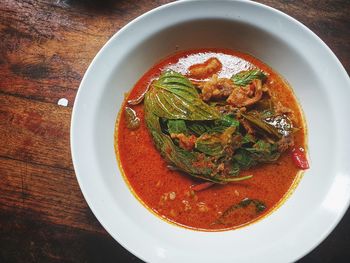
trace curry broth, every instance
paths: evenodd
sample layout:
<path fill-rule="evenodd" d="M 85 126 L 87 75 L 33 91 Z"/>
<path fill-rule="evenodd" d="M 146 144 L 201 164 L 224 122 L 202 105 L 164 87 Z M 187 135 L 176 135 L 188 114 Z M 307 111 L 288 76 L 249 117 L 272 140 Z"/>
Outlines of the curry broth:
<path fill-rule="evenodd" d="M 261 164 L 256 167 L 241 172 L 239 176 L 254 175 L 251 179 L 245 181 L 229 183 L 225 185 L 215 185 L 208 189 L 195 193 L 189 189 L 193 185 L 200 182 L 196 179 L 180 172 L 169 170 L 166 163 L 154 146 L 144 120 L 144 111 L 143 104 L 132 106 L 141 120 L 140 128 L 136 130 L 130 130 L 126 127 L 124 114 L 120 114 L 115 131 L 115 149 L 127 183 L 140 201 L 148 208 L 164 219 L 186 227 L 199 230 L 214 231 L 232 229 L 248 224 L 272 212 L 288 195 L 298 181 L 301 171 L 293 162 L 290 150 L 282 154 L 276 163 L 270 164 Z M 151 80 L 158 77 L 162 70 L 169 68 L 185 74 L 188 67 L 197 63 L 201 63 L 206 59 L 214 56 L 224 63 L 220 74 L 225 77 L 239 71 L 249 69 L 253 66 L 257 67 L 269 74 L 268 79 L 270 89 L 274 92 L 281 103 L 294 111 L 296 126 L 301 129 L 294 135 L 295 145 L 305 148 L 306 130 L 302 114 L 292 90 L 282 78 L 269 67 L 257 59 L 249 55 L 235 51 L 218 49 L 203 49 L 178 53 L 163 60 L 151 68 L 136 84 L 125 100 L 134 99 L 145 91 Z M 233 204 L 238 203 L 245 198 L 263 200 L 267 208 L 263 213 L 257 214 L 249 209 L 241 209 L 230 216 L 230 224 L 213 224 L 218 217 L 229 207 Z"/>

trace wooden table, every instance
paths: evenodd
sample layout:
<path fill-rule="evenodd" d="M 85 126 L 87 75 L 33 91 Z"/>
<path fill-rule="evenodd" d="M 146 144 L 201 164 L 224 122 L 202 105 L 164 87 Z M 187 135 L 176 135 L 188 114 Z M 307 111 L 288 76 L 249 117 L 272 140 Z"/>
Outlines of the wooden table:
<path fill-rule="evenodd" d="M 71 0 L 1 0 L 0 5 L 0 213 L 0 262 L 142 262 L 118 244 L 101 226 L 88 207 L 80 191 L 73 169 L 70 151 L 69 134 L 71 113 L 78 87 L 84 73 L 92 59 L 105 42 L 117 31 L 132 19 L 149 10 L 171 1 L 165 0 L 151 1 Z M 260 0 L 294 17 L 309 27 L 325 41 L 338 57 L 348 72 L 350 72 L 350 0 L 316 1 Z M 350 211 L 345 216 L 334 232 L 316 249 L 299 262 L 343 262 L 350 257 Z M 69 101 L 67 107 L 58 105 L 60 98 L 65 98 Z"/>

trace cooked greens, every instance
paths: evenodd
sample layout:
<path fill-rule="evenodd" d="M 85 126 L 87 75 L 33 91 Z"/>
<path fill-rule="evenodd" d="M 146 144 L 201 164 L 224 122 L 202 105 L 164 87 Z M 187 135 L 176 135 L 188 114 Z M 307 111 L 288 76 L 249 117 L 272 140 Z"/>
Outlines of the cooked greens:
<path fill-rule="evenodd" d="M 248 169 L 260 163 L 273 162 L 277 160 L 285 147 L 281 147 L 281 143 L 291 143 L 291 140 L 282 140 L 290 136 L 293 129 L 292 121 L 285 115 L 276 113 L 271 98 L 265 96 L 249 108 L 238 108 L 228 104 L 227 96 L 222 96 L 213 103 L 213 101 L 204 102 L 202 98 L 204 90 L 201 90 L 187 78 L 181 74 L 173 71 L 167 71 L 162 73 L 158 79 L 152 82 L 145 96 L 144 102 L 145 108 L 145 120 L 155 145 L 170 166 L 198 178 L 217 183 L 225 183 L 248 179 L 252 176 L 239 177 L 239 172 L 243 169 Z M 254 85 L 253 79 L 266 80 L 266 75 L 260 70 L 243 71 L 233 76 L 231 80 L 225 79 L 226 83 L 232 83 L 232 93 L 238 85 L 242 89 L 248 89 L 248 85 Z M 219 86 L 212 89 L 216 94 L 215 88 L 220 91 Z"/>
<path fill-rule="evenodd" d="M 168 119 L 197 120 L 214 120 L 220 118 L 219 112 L 214 108 L 208 105 L 201 100 L 197 91 L 192 83 L 182 75 L 173 71 L 167 71 L 159 77 L 160 78 L 152 83 L 150 89 L 146 95 L 147 103 L 155 115 L 159 117 Z"/>
<path fill-rule="evenodd" d="M 246 208 L 247 207 L 251 205 L 254 205 L 255 207 L 255 213 L 258 214 L 262 212 L 266 209 L 266 205 L 261 201 L 257 199 L 244 198 L 244 199 L 237 204 L 234 204 L 227 208 L 215 222 L 212 223 L 215 224 L 228 224 L 227 219 L 232 213 L 238 209 Z"/>
<path fill-rule="evenodd" d="M 255 79 L 265 80 L 266 79 L 266 75 L 261 71 L 257 69 L 253 69 L 255 70 L 243 71 L 242 71 L 232 76 L 231 79 L 235 85 L 241 86 L 245 86 L 249 84 Z"/>

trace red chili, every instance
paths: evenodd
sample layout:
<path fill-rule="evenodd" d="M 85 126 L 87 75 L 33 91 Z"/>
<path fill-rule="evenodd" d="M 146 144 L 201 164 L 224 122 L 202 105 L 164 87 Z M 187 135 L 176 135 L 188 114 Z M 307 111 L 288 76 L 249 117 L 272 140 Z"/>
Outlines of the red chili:
<path fill-rule="evenodd" d="M 196 184 L 198 185 L 191 186 L 191 189 L 195 191 L 201 191 L 206 189 L 210 187 L 216 183 L 212 182 L 203 182 L 205 183 Z"/>
<path fill-rule="evenodd" d="M 309 164 L 307 159 L 306 156 L 305 150 L 301 147 L 297 148 L 294 148 L 292 151 L 292 156 L 293 160 L 297 167 L 298 167 L 305 170 L 309 168 Z"/>

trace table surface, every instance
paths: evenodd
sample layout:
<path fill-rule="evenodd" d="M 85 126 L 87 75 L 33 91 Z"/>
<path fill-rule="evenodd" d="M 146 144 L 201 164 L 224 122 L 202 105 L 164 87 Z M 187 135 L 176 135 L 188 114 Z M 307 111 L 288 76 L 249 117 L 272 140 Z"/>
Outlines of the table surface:
<path fill-rule="evenodd" d="M 122 27 L 134 18 L 145 12 L 169 1 L 165 0 L 151 1 L 103 0 L 1 0 L 0 5 L 0 143 L 0 262 L 142 262 L 121 247 L 102 227 L 92 213 L 82 195 L 75 176 L 71 158 L 69 136 L 71 113 L 78 87 L 83 75 L 92 59 L 105 42 Z M 276 8 L 299 20 L 311 29 L 332 49 L 349 73 L 350 69 L 350 0 L 324 1 L 261 0 L 261 2 Z M 350 256 L 350 212 L 348 211 L 341 222 L 327 239 L 317 248 L 299 262 L 345 262 Z M 65 98 L 69 101 L 67 107 L 58 105 L 60 98 Z"/>

